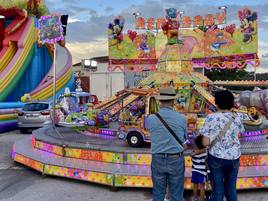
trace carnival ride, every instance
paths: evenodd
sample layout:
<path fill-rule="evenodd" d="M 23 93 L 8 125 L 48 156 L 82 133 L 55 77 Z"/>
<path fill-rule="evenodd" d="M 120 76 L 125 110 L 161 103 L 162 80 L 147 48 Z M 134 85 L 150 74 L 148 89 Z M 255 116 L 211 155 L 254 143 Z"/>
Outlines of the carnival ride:
<path fill-rule="evenodd" d="M 198 64 L 203 67 L 210 68 L 214 66 L 215 62 L 221 67 L 245 66 L 245 63 L 254 61 L 257 66 L 258 60 L 255 53 L 251 54 L 245 53 L 255 47 L 256 37 L 252 30 L 256 29 L 256 15 L 246 9 L 239 13 L 239 17 L 243 20 L 243 30 L 233 31 L 232 26 L 223 30 L 211 25 L 207 32 L 198 30 L 191 34 L 190 38 L 185 36 L 186 41 L 177 40 L 179 24 L 176 20 L 176 9 L 168 9 L 168 19 L 162 23 L 172 23 L 163 28 L 168 37 L 167 44 L 162 51 L 152 46 L 154 39 L 152 34 L 139 36 L 134 32 L 129 31 L 127 36 L 122 34 L 124 22 L 121 16 L 109 25 L 109 52 L 112 65 L 135 64 L 131 59 L 138 55 L 138 64 L 147 64 L 158 59 L 157 72 L 153 72 L 146 78 L 140 82 L 140 86 L 136 88 L 123 90 L 108 100 L 98 104 L 91 108 L 96 120 L 100 112 L 101 123 L 82 129 L 75 130 L 68 128 L 43 128 L 33 132 L 33 135 L 19 141 L 14 144 L 12 155 L 13 160 L 30 167 L 44 174 L 64 177 L 108 185 L 114 187 L 152 187 L 150 167 L 151 159 L 150 149 L 147 143 L 144 147 L 136 148 L 129 146 L 123 141 L 118 139 L 118 132 L 109 128 L 113 122 L 119 122 L 119 134 L 139 132 L 132 140 L 134 144 L 141 132 L 145 133 L 146 115 L 156 112 L 158 108 L 158 104 L 154 97 L 160 86 L 174 86 L 179 96 L 175 105 L 175 109 L 187 114 L 189 131 L 194 132 L 201 125 L 204 118 L 208 113 L 216 110 L 212 93 L 214 84 L 200 73 L 192 72 L 192 68 Z M 237 183 L 237 189 L 268 188 L 268 182 L 267 167 L 268 169 L 267 127 L 260 130 L 243 132 L 240 137 L 242 154 L 240 161 L 240 168 Z M 260 128 L 259 120 L 265 118 L 266 113 L 251 105 L 243 107 L 239 106 L 236 110 L 244 119 L 244 124 L 249 124 L 255 128 Z M 190 151 L 186 149 L 185 156 L 186 165 L 185 178 L 185 189 L 191 189 L 191 166 Z M 194 21 L 204 23 L 202 16 L 197 16 Z M 233 56 L 233 49 L 238 49 L 240 55 Z M 189 18 L 183 18 L 185 26 L 189 24 Z M 245 43 L 245 48 L 240 48 L 241 44 L 235 40 Z M 198 34 L 197 40 L 193 40 L 192 36 Z M 200 49 L 208 50 L 209 55 L 204 51 L 200 52 Z M 212 17 L 208 19 L 206 23 L 211 23 Z M 195 52 L 189 58 L 189 51 Z M 121 56 L 128 58 L 122 62 Z M 250 27 L 249 31 L 244 30 L 246 26 Z M 136 19 L 142 23 L 144 19 Z M 147 134 L 144 141 L 148 141 Z M 129 47 L 136 49 L 130 51 Z M 157 58 L 158 52 L 162 52 Z M 225 31 L 230 34 L 221 33 Z M 210 34 L 214 36 L 209 39 Z M 247 19 L 251 15 L 255 16 Z M 254 23 L 249 24 L 249 20 Z M 226 56 L 218 56 L 222 54 Z"/>
<path fill-rule="evenodd" d="M 29 6 L 31 1 L 24 1 L 20 4 L 23 8 L 12 6 L 14 7 L 10 7 L 13 3 L 8 4 L 4 7 L 0 6 L 0 14 L 4 16 L 5 25 L 3 30 L 0 30 L 4 33 L 3 46 L 0 53 L 0 110 L 4 115 L 0 114 L 0 122 L 1 132 L 16 129 L 16 114 L 12 102 L 16 102 L 21 100 L 24 101 L 29 97 L 33 100 L 44 100 L 52 97 L 52 79 L 53 81 L 52 68 L 53 64 L 51 55 L 53 54 L 53 49 L 48 46 L 42 46 L 38 44 L 37 33 L 37 20 L 36 16 L 31 14 L 31 10 L 25 5 Z M 72 60 L 71 55 L 67 48 L 58 46 L 57 51 L 57 73 L 56 77 L 57 81 L 57 92 L 62 93 L 64 88 L 68 86 L 73 89 L 74 78 L 72 74 Z M 7 108 L 7 101 L 9 104 L 10 114 L 6 109 L 4 112 L 4 107 Z M 38 7 L 35 11 L 36 12 L 42 8 Z M 44 2 L 39 1 L 38 5 Z"/>
<path fill-rule="evenodd" d="M 94 111 L 93 108 L 94 104 L 98 103 L 98 100 L 96 96 L 86 92 L 80 91 L 72 92 L 68 92 L 69 89 L 66 88 L 64 95 L 60 95 L 57 101 L 57 105 L 55 117 L 55 124 L 59 126 L 68 127 L 76 127 L 95 126 L 97 123 L 97 111 Z"/>

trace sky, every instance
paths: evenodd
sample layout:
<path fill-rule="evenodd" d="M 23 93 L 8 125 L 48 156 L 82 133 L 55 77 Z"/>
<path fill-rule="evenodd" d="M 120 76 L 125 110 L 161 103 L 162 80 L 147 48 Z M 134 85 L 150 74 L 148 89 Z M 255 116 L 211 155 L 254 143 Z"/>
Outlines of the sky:
<path fill-rule="evenodd" d="M 258 53 L 261 60 L 261 67 L 258 68 L 257 72 L 268 72 L 268 0 L 45 0 L 47 6 L 50 12 L 55 13 L 68 14 L 69 16 L 67 31 L 67 46 L 71 51 L 73 58 L 73 63 L 79 62 L 83 59 L 90 58 L 96 56 L 103 56 L 108 55 L 107 26 L 116 16 L 120 15 L 124 17 L 126 21 L 125 30 L 134 29 L 134 19 L 133 12 L 140 12 L 143 17 L 160 17 L 164 16 L 164 9 L 169 8 L 175 8 L 184 11 L 185 15 L 193 16 L 196 15 L 204 15 L 210 13 L 218 13 L 218 6 L 227 6 L 227 21 L 238 24 L 237 11 L 245 7 L 249 7 L 252 11 L 256 11 L 258 14 L 258 25 L 259 49 Z"/>

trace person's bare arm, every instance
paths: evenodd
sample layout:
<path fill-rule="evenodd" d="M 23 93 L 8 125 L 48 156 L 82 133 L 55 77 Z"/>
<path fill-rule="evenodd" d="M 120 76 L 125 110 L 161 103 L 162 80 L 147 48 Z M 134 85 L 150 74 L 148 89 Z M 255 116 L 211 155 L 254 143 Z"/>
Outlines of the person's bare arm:
<path fill-rule="evenodd" d="M 202 142 L 203 146 L 208 147 L 210 144 L 210 139 L 208 137 L 204 136 L 203 137 Z"/>
<path fill-rule="evenodd" d="M 187 140 L 186 140 L 183 145 L 184 150 L 189 149 L 189 143 L 188 145 L 189 141 Z"/>
<path fill-rule="evenodd" d="M 204 149 L 198 149 L 193 151 L 194 155 L 199 155 L 197 154 L 205 153 L 206 152 L 206 148 L 202 148 Z"/>

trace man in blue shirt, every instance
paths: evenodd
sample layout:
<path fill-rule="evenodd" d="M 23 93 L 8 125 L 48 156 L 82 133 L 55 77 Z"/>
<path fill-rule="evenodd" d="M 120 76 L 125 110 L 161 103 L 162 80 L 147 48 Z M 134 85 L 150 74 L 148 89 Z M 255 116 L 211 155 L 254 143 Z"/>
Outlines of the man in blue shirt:
<path fill-rule="evenodd" d="M 153 185 L 153 201 L 164 201 L 165 196 L 167 187 L 168 185 L 171 197 L 171 201 L 183 201 L 184 179 L 184 173 L 185 169 L 184 162 L 184 158 L 183 154 L 184 148 L 172 135 L 162 123 L 154 114 L 153 114 L 148 117 L 147 128 L 150 134 L 151 140 L 151 148 L 152 156 L 151 169 Z M 174 88 L 170 87 L 160 88 L 159 91 L 160 95 L 156 97 L 160 103 L 160 111 L 158 112 L 160 115 L 168 125 L 175 133 L 178 137 L 182 143 L 185 143 L 187 138 L 187 124 L 185 116 L 173 110 L 174 101 L 177 97 Z"/>

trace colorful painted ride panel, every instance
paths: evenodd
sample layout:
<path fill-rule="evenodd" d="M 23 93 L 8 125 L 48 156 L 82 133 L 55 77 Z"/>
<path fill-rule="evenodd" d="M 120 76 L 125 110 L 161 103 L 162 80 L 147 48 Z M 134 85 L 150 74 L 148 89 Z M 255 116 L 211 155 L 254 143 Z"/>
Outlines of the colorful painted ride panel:
<path fill-rule="evenodd" d="M 129 33 L 123 35 L 123 39 L 121 42 L 117 42 L 113 39 L 109 39 L 109 58 L 112 59 L 141 59 L 156 58 L 155 45 L 155 35 L 149 32 L 139 34 L 135 31 L 130 30 Z"/>
<path fill-rule="evenodd" d="M 45 174 L 69 178 L 103 184 L 111 186 L 120 187 L 141 187 L 152 188 L 152 181 L 150 176 L 119 174 L 111 174 L 107 173 L 95 172 L 87 170 L 77 169 L 44 164 L 29 158 L 23 156 L 16 153 L 14 160 L 27 166 L 37 170 Z M 268 176 L 261 176 L 259 177 L 239 177 L 237 181 L 237 189 L 245 189 L 264 188 L 268 187 Z M 193 188 L 192 187 L 191 178 L 186 177 L 184 181 L 184 188 L 189 190 Z"/>
<path fill-rule="evenodd" d="M 150 176 L 131 175 L 120 175 L 116 174 L 114 177 L 112 174 L 101 173 L 84 170 L 70 168 L 66 167 L 62 167 L 51 165 L 45 165 L 39 162 L 23 156 L 16 153 L 15 157 L 15 161 L 16 161 L 46 174 L 82 180 L 98 183 L 109 185 L 113 186 L 113 177 L 114 179 L 114 185 L 118 187 L 152 187 L 152 182 Z M 268 177 L 239 177 L 237 181 L 237 189 L 245 189 L 260 188 L 264 188 L 268 186 Z M 191 189 L 192 187 L 190 178 L 185 178 L 185 189 Z"/>
<path fill-rule="evenodd" d="M 65 148 L 65 154 L 66 157 L 77 158 L 88 160 L 99 161 L 113 163 L 123 163 L 124 161 L 123 153 L 107 152 L 103 151 L 91 150 L 84 149 L 70 148 Z"/>
<path fill-rule="evenodd" d="M 103 162 L 114 163 L 126 164 L 133 165 L 151 165 L 151 154 L 139 153 L 126 153 L 101 151 L 97 150 L 89 149 L 69 148 L 65 148 L 51 144 L 36 140 L 34 144 L 36 149 L 39 149 L 47 152 L 66 157 Z M 240 159 L 240 167 L 259 166 L 268 166 L 268 154 L 253 154 L 251 155 L 242 155 Z M 192 167 L 191 156 L 185 156 L 185 167 Z M 62 154 L 65 153 L 65 155 Z"/>
<path fill-rule="evenodd" d="M 236 25 L 234 24 L 220 25 L 224 27 L 220 29 L 217 25 L 209 26 L 201 26 L 190 29 L 179 29 L 179 38 L 182 42 L 180 49 L 180 60 L 190 60 L 193 58 L 205 58 L 222 57 L 247 54 L 256 54 L 258 51 L 258 46 L 257 13 L 246 8 L 239 11 L 238 16 L 240 24 Z M 167 42 L 167 38 L 161 30 L 155 34 L 148 32 L 139 34 L 137 31 L 128 30 L 127 34 L 123 34 L 121 29 L 122 38 L 119 41 L 109 38 L 109 59 L 130 59 L 138 60 L 146 58 L 154 59 L 158 59 L 165 49 Z"/>
<path fill-rule="evenodd" d="M 34 169 L 40 172 L 43 172 L 44 166 L 45 165 L 39 162 L 24 156 L 16 153 L 14 157 L 14 159 L 15 161 L 25 165 Z"/>
<path fill-rule="evenodd" d="M 129 153 L 134 155 L 130 157 L 138 162 L 135 164 L 114 164 L 107 162 L 101 162 L 95 163 L 91 160 L 81 160 L 66 158 L 62 156 L 50 154 L 46 154 L 42 151 L 31 148 L 33 147 L 27 148 L 27 152 L 21 149 L 25 146 L 26 140 L 22 141 L 24 142 L 16 143 L 13 147 L 12 155 L 14 160 L 27 166 L 37 170 L 44 174 L 70 178 L 74 179 L 103 184 L 116 187 L 152 187 L 152 183 L 150 169 L 150 164 L 140 164 L 139 160 L 149 160 L 148 154 L 141 154 Z M 240 167 L 239 175 L 237 183 L 237 189 L 243 189 L 266 188 L 268 187 L 268 178 L 266 175 L 268 154 L 260 155 L 242 155 L 241 157 L 242 165 L 247 165 Z M 191 179 L 190 156 L 185 157 L 186 163 L 186 168 L 184 184 L 184 189 L 192 189 Z M 29 137 L 27 146 L 31 146 L 31 140 Z"/>
<path fill-rule="evenodd" d="M 51 144 L 39 141 L 34 141 L 34 145 L 33 146 L 38 149 L 51 153 L 57 154 L 58 155 L 63 156 L 64 149 L 63 147 Z"/>
<path fill-rule="evenodd" d="M 52 165 L 47 165 L 47 163 L 44 167 L 44 174 L 59 176 L 64 177 L 81 180 L 97 183 L 102 184 L 113 186 L 113 175 L 111 174 L 106 173 L 96 172 L 85 170 L 73 168 L 63 167 Z"/>

